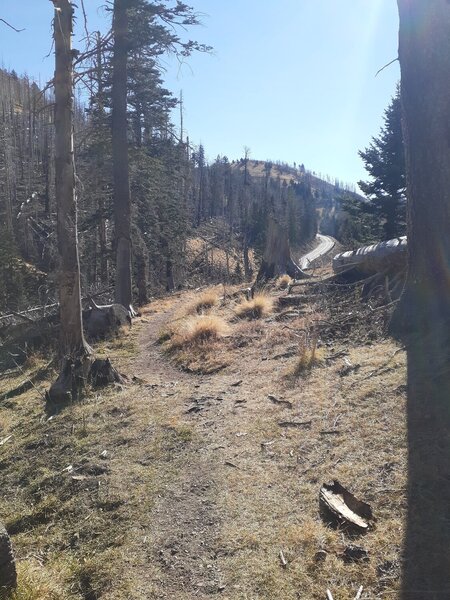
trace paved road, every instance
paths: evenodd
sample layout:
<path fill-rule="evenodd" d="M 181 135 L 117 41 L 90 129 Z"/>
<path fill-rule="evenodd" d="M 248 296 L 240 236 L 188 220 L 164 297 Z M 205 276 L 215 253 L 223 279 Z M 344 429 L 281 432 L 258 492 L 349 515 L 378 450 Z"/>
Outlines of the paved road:
<path fill-rule="evenodd" d="M 335 240 L 333 238 L 321 234 L 317 234 L 317 238 L 320 242 L 318 246 L 314 250 L 304 255 L 300 260 L 299 265 L 302 270 L 310 269 L 310 264 L 319 258 L 325 255 L 332 250 L 335 244 Z"/>

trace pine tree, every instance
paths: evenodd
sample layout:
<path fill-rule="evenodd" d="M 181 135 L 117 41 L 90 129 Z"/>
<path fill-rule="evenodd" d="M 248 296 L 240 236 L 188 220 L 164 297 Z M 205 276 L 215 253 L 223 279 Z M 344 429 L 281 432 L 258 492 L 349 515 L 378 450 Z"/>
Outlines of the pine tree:
<path fill-rule="evenodd" d="M 406 228 L 406 191 L 405 158 L 401 120 L 401 111 L 400 92 L 399 87 L 384 115 L 384 124 L 378 137 L 373 139 L 369 147 L 359 153 L 372 180 L 366 182 L 360 181 L 359 185 L 364 194 L 369 198 L 372 211 L 383 224 L 384 239 L 391 239 L 405 234 Z"/>

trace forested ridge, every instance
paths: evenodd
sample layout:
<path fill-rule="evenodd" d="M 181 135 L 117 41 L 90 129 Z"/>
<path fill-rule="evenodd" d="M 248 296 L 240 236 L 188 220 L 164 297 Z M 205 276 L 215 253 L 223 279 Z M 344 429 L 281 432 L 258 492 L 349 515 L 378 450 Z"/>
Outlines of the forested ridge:
<path fill-rule="evenodd" d="M 289 228 L 290 243 L 295 247 L 304 245 L 313 239 L 317 230 L 317 210 L 330 205 L 345 191 L 339 182 L 324 181 L 300 167 L 242 158 L 236 162 L 221 156 L 207 163 L 204 146 L 193 144 L 188 138 L 180 139 L 179 127 L 170 120 L 178 100 L 165 88 L 160 75 L 153 65 L 146 70 L 130 61 L 128 132 L 132 210 L 132 233 L 134 294 L 138 303 L 144 303 L 151 293 L 186 285 L 193 269 L 188 240 L 196 239 L 202 225 L 214 223 L 214 230 L 233 255 L 233 267 L 226 275 L 237 280 L 250 268 L 246 255 L 251 247 L 259 257 L 263 250 L 268 214 L 272 213 Z M 54 143 L 53 98 L 51 90 L 41 90 L 31 79 L 0 70 L 0 169 L 1 253 L 1 310 L 23 310 L 28 306 L 55 301 L 56 239 L 56 205 L 54 179 Z M 107 58 L 100 51 L 90 78 L 90 98 L 76 103 L 74 112 L 76 173 L 82 289 L 85 296 L 109 288 L 114 280 L 114 232 L 112 200 L 113 189 L 109 77 Z"/>

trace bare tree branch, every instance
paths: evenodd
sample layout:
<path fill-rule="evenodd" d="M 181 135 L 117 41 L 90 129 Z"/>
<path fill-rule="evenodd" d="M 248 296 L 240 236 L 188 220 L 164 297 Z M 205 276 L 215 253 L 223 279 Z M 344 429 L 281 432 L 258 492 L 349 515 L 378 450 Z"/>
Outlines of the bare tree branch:
<path fill-rule="evenodd" d="M 1 23 L 2 22 L 12 29 L 16 32 L 18 33 L 23 31 L 25 30 L 24 28 L 20 29 L 18 29 L 16 28 L 4 19 L 2 18 L 0 18 Z"/>

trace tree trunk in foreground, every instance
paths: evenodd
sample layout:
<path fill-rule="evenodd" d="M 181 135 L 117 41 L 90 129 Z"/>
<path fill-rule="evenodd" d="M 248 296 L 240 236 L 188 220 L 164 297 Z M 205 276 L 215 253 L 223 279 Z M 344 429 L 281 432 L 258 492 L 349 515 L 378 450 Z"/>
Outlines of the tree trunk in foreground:
<path fill-rule="evenodd" d="M 55 7 L 54 35 L 55 49 L 55 187 L 57 202 L 57 228 L 59 261 L 59 285 L 61 326 L 61 352 L 62 356 L 80 357 L 90 353 L 83 334 L 77 230 L 77 205 L 75 187 L 75 176 L 73 138 L 73 77 L 71 45 L 73 10 L 70 0 L 53 0 Z"/>
<path fill-rule="evenodd" d="M 55 59 L 55 188 L 57 203 L 57 231 L 59 262 L 60 337 L 60 353 L 64 357 L 60 375 L 49 391 L 49 400 L 54 403 L 60 403 L 69 395 L 75 395 L 80 383 L 78 379 L 83 379 L 89 361 L 90 349 L 85 340 L 83 332 L 77 229 L 77 203 L 76 199 L 73 136 L 73 69 L 72 42 L 73 8 L 70 0 L 52 0 L 55 6 L 54 29 Z M 79 366 L 77 376 L 71 365 Z M 73 372 L 73 377 L 66 378 Z"/>
<path fill-rule="evenodd" d="M 63 357 L 60 374 L 48 392 L 47 397 L 49 406 L 60 406 L 77 399 L 88 379 L 92 378 L 91 370 L 95 364 L 97 371 L 103 361 L 91 361 L 91 350 L 84 337 L 83 331 L 77 229 L 77 207 L 75 185 L 75 173 L 73 139 L 73 60 L 71 43 L 73 18 L 73 8 L 70 0 L 51 0 L 55 6 L 54 29 L 55 57 L 55 187 L 57 203 L 57 230 L 59 261 L 60 331 L 60 353 Z M 116 372 L 111 371 L 111 377 L 119 376 Z"/>
<path fill-rule="evenodd" d="M 265 249 L 261 266 L 257 278 L 257 282 L 275 278 L 282 275 L 287 274 L 294 278 L 300 279 L 310 277 L 303 272 L 293 260 L 291 256 L 288 238 L 287 231 L 272 218 L 270 218 L 268 228 Z"/>
<path fill-rule="evenodd" d="M 404 134 L 406 149 L 408 200 L 408 249 L 409 269 L 406 287 L 397 317 L 401 330 L 407 339 L 408 359 L 408 494 L 408 515 L 404 557 L 405 561 L 402 594 L 403 600 L 415 598 L 450 598 L 450 331 L 449 327 L 450 309 L 450 70 L 450 2 L 446 0 L 398 0 L 400 20 L 399 47 Z"/>
<path fill-rule="evenodd" d="M 114 0 L 113 25 L 114 42 L 113 63 L 112 94 L 112 146 L 114 181 L 114 213 L 116 257 L 115 301 L 131 310 L 132 300 L 132 278 L 131 265 L 132 259 L 131 236 L 131 204 L 129 180 L 129 167 L 127 125 L 127 68 L 128 46 L 128 16 L 127 12 L 128 0 Z"/>

